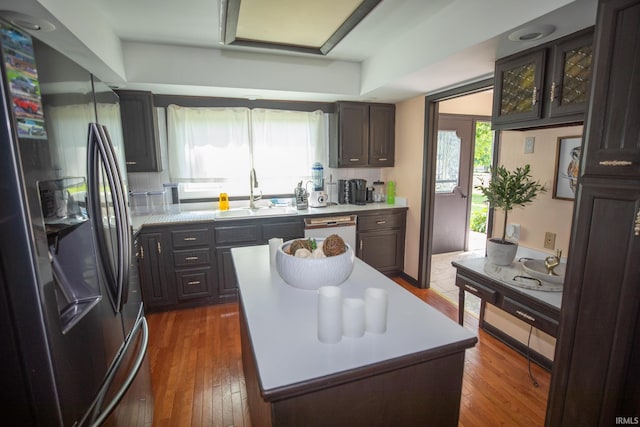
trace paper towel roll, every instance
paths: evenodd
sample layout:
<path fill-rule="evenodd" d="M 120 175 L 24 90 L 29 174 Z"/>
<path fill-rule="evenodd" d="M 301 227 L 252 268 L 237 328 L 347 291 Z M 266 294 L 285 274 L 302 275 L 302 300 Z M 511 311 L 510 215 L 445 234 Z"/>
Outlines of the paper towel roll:
<path fill-rule="evenodd" d="M 357 298 L 345 298 L 343 301 L 343 336 L 348 337 L 360 337 L 364 335 L 365 329 L 365 318 L 364 303 L 363 299 Z"/>
<path fill-rule="evenodd" d="M 387 325 L 388 295 L 386 290 L 379 288 L 367 288 L 365 291 L 364 310 L 365 308 L 365 328 L 367 332 L 376 333 L 382 333 L 386 332 Z"/>
<path fill-rule="evenodd" d="M 317 336 L 320 341 L 326 343 L 336 343 L 340 341 L 342 336 L 342 310 L 343 312 L 342 294 L 340 288 L 333 286 L 325 286 L 318 289 L 318 321 Z"/>
<path fill-rule="evenodd" d="M 270 238 L 268 244 L 269 242 L 269 247 L 270 263 L 273 267 L 275 265 L 276 261 L 276 254 L 278 249 L 283 243 L 283 239 L 281 238 Z"/>

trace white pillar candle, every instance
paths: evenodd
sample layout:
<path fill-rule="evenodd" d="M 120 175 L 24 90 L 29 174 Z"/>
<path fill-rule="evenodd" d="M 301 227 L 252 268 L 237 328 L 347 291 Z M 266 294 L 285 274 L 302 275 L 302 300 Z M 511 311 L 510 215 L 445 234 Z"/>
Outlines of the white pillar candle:
<path fill-rule="evenodd" d="M 340 341 L 342 337 L 342 294 L 340 288 L 333 286 L 325 286 L 318 289 L 318 322 L 317 335 L 319 340 L 324 343 L 336 343 Z"/>
<path fill-rule="evenodd" d="M 360 337 L 364 335 L 365 329 L 365 322 L 364 301 L 359 298 L 345 298 L 343 301 L 343 336 L 348 337 Z"/>
<path fill-rule="evenodd" d="M 275 267 L 276 259 L 276 254 L 278 249 L 283 243 L 283 239 L 281 238 L 271 238 L 268 243 L 269 243 L 270 264 Z"/>
<path fill-rule="evenodd" d="M 386 332 L 387 326 L 388 295 L 386 290 L 379 288 L 367 288 L 365 291 L 365 298 L 364 302 L 365 308 L 365 328 L 367 332 L 376 333 L 382 333 Z"/>

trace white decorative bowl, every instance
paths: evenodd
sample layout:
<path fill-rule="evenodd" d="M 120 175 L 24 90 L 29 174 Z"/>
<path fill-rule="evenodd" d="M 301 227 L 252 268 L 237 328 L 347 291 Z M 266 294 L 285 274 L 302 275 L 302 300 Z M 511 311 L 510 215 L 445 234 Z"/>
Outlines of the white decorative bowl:
<path fill-rule="evenodd" d="M 350 275 L 353 269 L 355 255 L 353 250 L 347 243 L 347 251 L 340 255 L 323 258 L 302 258 L 287 254 L 283 251 L 293 242 L 293 239 L 282 244 L 278 249 L 276 253 L 276 267 L 279 274 L 286 283 L 297 288 L 309 290 L 316 290 L 323 286 L 335 286 L 344 282 Z M 325 239 L 316 238 L 317 243 Z"/>

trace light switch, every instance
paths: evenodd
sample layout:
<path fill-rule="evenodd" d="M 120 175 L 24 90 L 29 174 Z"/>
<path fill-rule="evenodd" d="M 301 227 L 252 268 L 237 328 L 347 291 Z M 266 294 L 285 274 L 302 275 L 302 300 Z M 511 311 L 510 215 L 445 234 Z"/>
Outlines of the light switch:
<path fill-rule="evenodd" d="M 530 154 L 534 153 L 535 139 L 535 137 L 531 136 L 525 138 L 524 151 L 525 154 Z"/>

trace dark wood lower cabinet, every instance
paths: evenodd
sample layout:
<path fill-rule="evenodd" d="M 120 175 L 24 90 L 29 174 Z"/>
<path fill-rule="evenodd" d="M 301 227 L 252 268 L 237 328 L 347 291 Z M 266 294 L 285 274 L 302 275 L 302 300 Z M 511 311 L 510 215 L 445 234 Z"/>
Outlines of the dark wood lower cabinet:
<path fill-rule="evenodd" d="M 279 237 L 285 241 L 304 237 L 304 215 L 289 217 L 274 217 L 258 219 L 247 219 L 145 226 L 138 236 L 138 263 L 145 306 L 150 312 L 237 300 L 237 280 L 231 255 L 231 248 L 267 244 L 270 238 Z M 359 246 L 356 250 L 356 255 L 386 275 L 403 271 L 406 209 L 385 209 L 367 212 L 358 217 L 358 232 Z"/>
<path fill-rule="evenodd" d="M 640 330 L 637 326 L 640 318 L 640 238 L 634 229 L 634 223 L 640 211 L 640 181 L 628 182 L 620 181 L 584 180 L 580 200 L 580 209 L 574 229 L 576 233 L 572 241 L 572 252 L 566 277 L 561 320 L 562 327 L 558 343 L 556 369 L 553 373 L 547 425 L 614 425 L 616 417 L 629 416 L 640 416 L 640 357 L 637 344 L 640 340 Z"/>
<path fill-rule="evenodd" d="M 379 211 L 358 216 L 356 255 L 361 259 L 381 272 L 388 274 L 394 274 L 404 271 L 404 254 L 406 210 L 396 209 L 389 211 Z"/>
<path fill-rule="evenodd" d="M 217 302 L 217 285 L 216 268 L 212 248 L 211 227 L 206 224 L 189 224 L 191 225 L 153 226 L 138 235 L 138 265 L 143 299 L 146 309 L 151 312 L 206 304 Z"/>
<path fill-rule="evenodd" d="M 142 295 L 146 310 L 151 311 L 160 308 L 174 305 L 176 299 L 175 288 L 171 288 L 170 277 L 167 273 L 163 255 L 163 247 L 167 248 L 163 232 L 146 232 L 137 237 L 137 253 Z"/>

